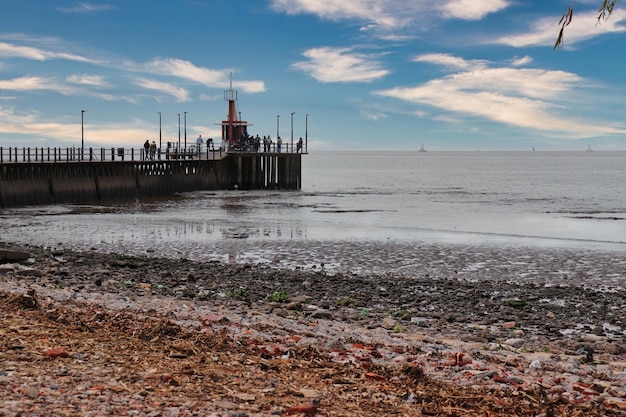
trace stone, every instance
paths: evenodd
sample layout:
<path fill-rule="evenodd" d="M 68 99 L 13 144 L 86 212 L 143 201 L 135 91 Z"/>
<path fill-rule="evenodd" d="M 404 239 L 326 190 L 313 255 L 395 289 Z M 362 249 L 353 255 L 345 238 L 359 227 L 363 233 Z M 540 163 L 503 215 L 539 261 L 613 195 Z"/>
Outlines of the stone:
<path fill-rule="evenodd" d="M 626 352 L 626 348 L 622 344 L 618 343 L 606 343 L 602 348 L 605 352 L 614 355 L 620 355 Z"/>
<path fill-rule="evenodd" d="M 521 347 L 525 342 L 525 340 L 520 338 L 511 338 L 509 339 L 508 339 L 504 342 L 505 344 L 515 348 Z"/>
<path fill-rule="evenodd" d="M 311 316 L 311 318 L 318 319 L 333 320 L 333 316 L 331 312 L 325 311 L 315 311 Z"/>
<path fill-rule="evenodd" d="M 394 329 L 397 323 L 396 320 L 388 317 L 384 318 L 381 324 L 381 327 L 385 329 L 390 330 Z"/>
<path fill-rule="evenodd" d="M 580 335 L 584 341 L 593 342 L 597 342 L 606 340 L 606 338 L 605 337 L 590 333 L 587 333 L 587 334 Z"/>
<path fill-rule="evenodd" d="M 28 276 L 41 277 L 45 274 L 43 272 L 33 268 L 23 268 L 15 271 L 15 276 Z"/>
<path fill-rule="evenodd" d="M 24 251 L 5 249 L 0 249 L 0 263 L 6 263 L 26 261 L 30 257 L 29 253 Z"/>
<path fill-rule="evenodd" d="M 306 398 L 319 398 L 320 396 L 318 391 L 314 389 L 303 388 L 299 390 L 302 395 Z"/>
<path fill-rule="evenodd" d="M 34 399 L 38 398 L 39 394 L 39 389 L 33 387 L 29 387 L 24 390 L 24 395 L 25 395 L 30 398 Z"/>
<path fill-rule="evenodd" d="M 429 323 L 429 319 L 421 317 L 411 317 L 411 323 L 415 324 L 419 327 L 426 328 L 430 327 Z"/>

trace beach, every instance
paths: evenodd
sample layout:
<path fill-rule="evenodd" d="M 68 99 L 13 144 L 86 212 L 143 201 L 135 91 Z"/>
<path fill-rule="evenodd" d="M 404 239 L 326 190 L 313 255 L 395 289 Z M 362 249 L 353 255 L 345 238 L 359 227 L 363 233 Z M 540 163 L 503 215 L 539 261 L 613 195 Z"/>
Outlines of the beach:
<path fill-rule="evenodd" d="M 201 261 L 173 257 L 163 258 L 147 247 L 143 256 L 109 253 L 3 243 L 0 270 L 0 303 L 3 319 L 0 364 L 0 416 L 39 415 L 263 416 L 280 415 L 356 416 L 409 415 L 626 415 L 625 291 L 621 285 L 623 254 L 611 253 L 611 266 L 602 252 L 578 252 L 574 262 L 569 251 L 548 252 L 545 262 L 518 267 L 536 272 L 529 280 L 508 279 L 505 265 L 477 268 L 470 250 L 438 254 L 442 248 L 428 245 L 419 248 L 426 262 L 420 274 L 339 272 L 328 268 L 322 262 L 287 268 L 279 260 L 264 263 Z M 474 251 L 474 256 L 497 260 L 504 252 Z M 536 252 L 516 250 L 520 259 L 535 259 Z M 381 258 L 398 247 L 380 244 Z M 564 274 L 563 269 L 572 264 L 582 265 Z"/>

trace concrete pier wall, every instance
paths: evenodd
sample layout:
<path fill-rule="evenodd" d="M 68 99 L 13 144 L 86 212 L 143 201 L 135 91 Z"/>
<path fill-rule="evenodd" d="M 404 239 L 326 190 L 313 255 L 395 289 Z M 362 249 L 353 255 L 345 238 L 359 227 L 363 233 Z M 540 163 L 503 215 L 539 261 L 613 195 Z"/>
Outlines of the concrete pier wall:
<path fill-rule="evenodd" d="M 73 203 L 78 204 L 170 195 L 175 193 L 202 190 L 255 189 L 274 188 L 301 189 L 301 154 L 234 153 L 217 160 L 192 159 L 188 160 L 124 161 L 90 162 L 86 161 L 58 162 L 0 163 L 0 207 L 31 205 Z"/>

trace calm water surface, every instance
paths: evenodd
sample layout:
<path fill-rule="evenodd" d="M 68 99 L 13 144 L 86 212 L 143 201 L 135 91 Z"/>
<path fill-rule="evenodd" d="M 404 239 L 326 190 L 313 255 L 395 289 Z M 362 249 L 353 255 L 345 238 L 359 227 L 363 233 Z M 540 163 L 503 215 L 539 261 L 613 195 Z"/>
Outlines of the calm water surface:
<path fill-rule="evenodd" d="M 164 199 L 97 206 L 58 206 L 15 208 L 0 211 L 0 240 L 75 248 L 145 253 L 147 247 L 161 253 L 219 260 L 236 252 L 243 258 L 272 259 L 276 251 L 291 252 L 304 243 L 308 251 L 342 251 L 341 242 L 417 245 L 458 245 L 566 249 L 571 248 L 626 252 L 626 152 L 318 152 L 303 157 L 303 188 L 299 191 L 239 191 L 197 192 Z M 343 259 L 376 256 L 376 244 L 370 254 L 348 253 Z"/>

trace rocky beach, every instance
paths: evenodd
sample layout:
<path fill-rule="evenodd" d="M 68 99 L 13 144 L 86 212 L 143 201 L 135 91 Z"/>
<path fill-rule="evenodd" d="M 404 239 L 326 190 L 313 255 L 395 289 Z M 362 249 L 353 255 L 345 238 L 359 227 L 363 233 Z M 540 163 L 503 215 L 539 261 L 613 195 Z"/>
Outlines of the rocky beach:
<path fill-rule="evenodd" d="M 284 415 L 351 416 L 584 416 L 626 415 L 626 292 L 623 286 L 625 263 L 621 254 L 612 256 L 622 261 L 608 264 L 601 254 L 588 254 L 584 264 L 597 272 L 590 285 L 584 270 L 557 279 L 513 280 L 492 266 L 489 278 L 469 272 L 460 255 L 426 263 L 421 274 L 364 274 L 329 270 L 321 263 L 289 268 L 280 267 L 280 263 L 231 263 L 160 257 L 149 249 L 143 254 L 124 254 L 0 243 L 0 398 L 0 416 L 261 416 Z M 510 267 L 537 275 L 555 275 L 572 261 L 569 253 L 559 251 L 539 272 L 519 260 L 531 258 L 524 252 Z M 495 259 L 503 253 L 475 254 L 484 260 Z"/>

